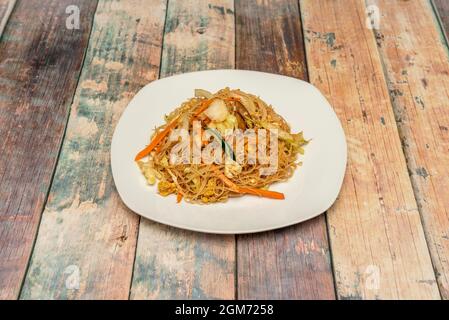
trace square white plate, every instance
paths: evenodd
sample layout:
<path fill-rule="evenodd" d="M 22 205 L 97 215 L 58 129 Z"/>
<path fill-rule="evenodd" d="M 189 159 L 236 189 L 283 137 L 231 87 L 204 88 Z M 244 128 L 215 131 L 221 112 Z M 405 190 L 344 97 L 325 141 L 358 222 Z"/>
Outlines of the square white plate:
<path fill-rule="evenodd" d="M 119 194 L 124 202 L 130 209 L 144 217 L 168 225 L 191 230 L 212 233 L 227 233 L 232 234 L 257 232 L 280 228 L 310 219 L 326 211 L 336 199 L 343 181 L 347 158 L 347 146 L 342 126 L 329 103 L 319 91 L 309 83 L 293 78 L 260 72 L 237 70 L 215 70 L 182 74 L 152 82 L 143 88 L 132 100 L 124 112 L 115 130 L 111 148 L 111 162 L 113 177 Z M 269 189 L 285 193 L 286 200 L 281 201 L 248 196 L 230 199 L 225 203 L 206 205 L 189 204 L 184 201 L 177 205 L 175 196 L 163 197 L 157 194 L 157 187 L 148 185 L 134 161 L 135 155 L 148 144 L 153 129 L 164 122 L 163 117 L 193 95 L 196 87 L 214 92 L 225 87 L 236 88 L 259 96 L 266 102 L 272 105 L 277 113 L 283 116 L 291 126 L 293 132 L 303 131 L 305 138 L 313 140 L 305 148 L 305 155 L 300 158 L 303 164 L 289 181 L 274 185 Z"/>

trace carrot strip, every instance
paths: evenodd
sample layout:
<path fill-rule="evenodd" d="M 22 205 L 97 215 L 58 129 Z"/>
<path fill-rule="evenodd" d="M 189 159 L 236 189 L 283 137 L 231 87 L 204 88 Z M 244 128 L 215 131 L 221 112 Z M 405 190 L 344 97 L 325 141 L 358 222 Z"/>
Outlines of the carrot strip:
<path fill-rule="evenodd" d="M 284 194 L 282 193 L 271 191 L 261 189 L 245 187 L 240 187 L 233 182 L 222 173 L 216 168 L 212 169 L 218 173 L 218 177 L 233 191 L 237 193 L 244 194 L 250 194 L 271 199 L 284 200 L 285 198 Z"/>
<path fill-rule="evenodd" d="M 177 197 L 177 203 L 180 203 L 183 197 L 182 193 L 178 192 Z"/>
<path fill-rule="evenodd" d="M 243 193 L 255 195 L 262 197 L 280 200 L 284 200 L 285 198 L 284 194 L 282 193 L 260 189 L 252 188 L 240 188 L 240 190 Z"/>
<path fill-rule="evenodd" d="M 200 107 L 197 108 L 194 113 L 194 117 L 196 117 L 206 110 L 210 105 L 213 101 L 215 99 L 209 99 L 204 101 L 203 101 Z"/>
<path fill-rule="evenodd" d="M 223 174 L 221 173 L 219 173 L 218 177 L 232 190 L 237 193 L 241 193 L 240 190 L 240 188 Z"/>
<path fill-rule="evenodd" d="M 160 145 L 156 146 L 154 150 L 156 154 L 160 153 L 161 150 L 163 146 L 163 144 L 158 144 Z"/>
<path fill-rule="evenodd" d="M 202 102 L 201 106 L 196 109 L 191 119 L 190 118 L 190 123 L 193 123 L 193 121 L 198 120 L 198 116 L 208 108 L 213 101 L 215 99 L 210 99 Z"/>
<path fill-rule="evenodd" d="M 178 117 L 171 122 L 159 133 L 156 136 L 148 146 L 137 154 L 135 158 L 135 162 L 143 158 L 149 154 L 162 140 L 163 138 L 167 136 L 170 131 L 176 126 L 178 122 Z"/>

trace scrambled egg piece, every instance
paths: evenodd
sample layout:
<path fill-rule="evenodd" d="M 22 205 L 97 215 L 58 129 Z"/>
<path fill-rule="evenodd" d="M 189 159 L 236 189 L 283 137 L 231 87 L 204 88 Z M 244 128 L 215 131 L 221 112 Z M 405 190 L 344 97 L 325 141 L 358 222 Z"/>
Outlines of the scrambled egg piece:
<path fill-rule="evenodd" d="M 207 183 L 206 189 L 204 193 L 205 196 L 213 196 L 215 193 L 216 182 L 215 179 L 209 179 Z"/>
<path fill-rule="evenodd" d="M 206 188 L 204 192 L 204 194 L 201 198 L 201 201 L 204 203 L 208 203 L 209 201 L 209 197 L 213 196 L 215 193 L 216 183 L 215 179 L 209 179 L 207 183 Z"/>
<path fill-rule="evenodd" d="M 156 183 L 156 179 L 158 176 L 158 172 L 153 168 L 151 163 L 149 162 L 138 161 L 138 165 L 147 181 L 150 185 L 154 185 Z"/>
<path fill-rule="evenodd" d="M 160 160 L 160 164 L 165 167 L 168 167 L 169 163 L 168 164 L 168 160 L 166 156 L 165 156 Z"/>
<path fill-rule="evenodd" d="M 176 184 L 171 182 L 165 181 L 161 181 L 160 183 L 159 181 L 158 188 L 159 194 L 163 196 L 168 196 L 168 195 L 176 193 L 177 189 Z"/>

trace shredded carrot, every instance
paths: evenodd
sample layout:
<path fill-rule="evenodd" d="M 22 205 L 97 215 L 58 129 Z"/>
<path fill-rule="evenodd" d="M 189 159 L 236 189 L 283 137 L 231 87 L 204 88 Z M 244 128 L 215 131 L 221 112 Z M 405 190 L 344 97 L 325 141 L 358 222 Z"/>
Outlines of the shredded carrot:
<path fill-rule="evenodd" d="M 215 99 L 209 99 L 204 101 L 203 101 L 200 107 L 197 108 L 194 113 L 194 117 L 196 117 L 206 110 L 210 105 L 213 101 Z"/>
<path fill-rule="evenodd" d="M 154 150 L 156 154 L 160 153 L 161 150 L 163 146 L 163 144 L 158 144 L 154 149 Z"/>
<path fill-rule="evenodd" d="M 237 193 L 241 193 L 240 190 L 240 188 L 228 178 L 223 174 L 220 172 L 218 176 L 225 184 L 226 185 L 233 191 Z"/>
<path fill-rule="evenodd" d="M 156 136 L 148 146 L 137 154 L 135 158 L 135 162 L 145 157 L 146 156 L 161 142 L 163 138 L 167 136 L 170 131 L 176 126 L 178 122 L 178 118 L 176 118 L 171 122 L 159 133 Z"/>
<path fill-rule="evenodd" d="M 183 197 L 182 193 L 178 192 L 177 197 L 177 203 L 180 203 Z"/>
<path fill-rule="evenodd" d="M 255 195 L 262 197 L 280 200 L 284 200 L 285 198 L 284 194 L 278 192 L 260 189 L 254 188 L 249 188 L 243 187 L 245 188 L 240 188 L 240 191 L 243 193 Z"/>
<path fill-rule="evenodd" d="M 214 167 L 214 172 L 215 170 L 218 175 L 219 179 L 223 181 L 231 190 L 237 193 L 244 194 L 250 194 L 271 199 L 284 200 L 285 198 L 284 194 L 282 193 L 271 191 L 261 189 L 245 187 L 240 187 L 233 182 L 222 173 L 217 169 L 219 168 Z"/>
<path fill-rule="evenodd" d="M 201 105 L 196 109 L 190 121 L 190 123 L 193 123 L 193 121 L 198 120 L 198 116 L 208 108 L 213 101 L 215 99 L 209 99 L 204 101 L 203 101 Z"/>

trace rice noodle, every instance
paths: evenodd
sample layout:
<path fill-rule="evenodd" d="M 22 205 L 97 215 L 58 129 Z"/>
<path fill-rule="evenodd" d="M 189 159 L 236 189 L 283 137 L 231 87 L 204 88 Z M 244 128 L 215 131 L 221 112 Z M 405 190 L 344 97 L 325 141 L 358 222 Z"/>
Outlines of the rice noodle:
<path fill-rule="evenodd" d="M 302 138 L 302 134 L 293 135 L 287 122 L 262 100 L 256 96 L 237 90 L 232 90 L 225 88 L 212 95 L 208 91 L 196 89 L 196 97 L 185 102 L 166 117 L 167 123 L 155 129 L 153 136 L 162 131 L 172 119 L 183 119 L 176 128 L 185 128 L 189 125 L 189 133 L 192 134 L 192 118 L 194 113 L 206 99 L 221 99 L 225 102 L 230 114 L 236 114 L 238 109 L 243 107 L 249 112 L 244 114 L 247 128 L 251 125 L 256 129 L 262 129 L 266 126 L 280 129 L 297 138 L 294 142 L 278 139 L 278 167 L 275 173 L 265 176 L 260 176 L 260 169 L 268 166 L 257 163 L 249 165 L 247 157 L 247 147 L 245 147 L 245 158 L 241 165 L 241 172 L 230 180 L 239 187 L 266 188 L 274 183 L 288 180 L 293 174 L 298 165 L 297 160 L 298 154 L 303 153 L 302 147 L 308 143 Z M 182 195 L 185 201 L 196 203 L 212 203 L 225 201 L 231 197 L 242 196 L 232 190 L 217 178 L 217 168 L 220 172 L 225 173 L 225 164 L 169 164 L 171 149 L 176 142 L 170 141 L 167 135 L 158 145 L 156 150 L 150 153 L 149 160 L 152 165 L 151 169 L 157 172 L 160 193 L 164 193 L 165 187 L 171 193 L 177 193 Z M 203 122 L 203 129 L 207 128 L 208 119 L 204 114 L 200 114 L 197 118 Z M 270 146 L 268 142 L 266 153 L 270 153 Z M 143 172 L 145 166 L 139 165 Z M 171 189 L 174 183 L 175 188 Z"/>

